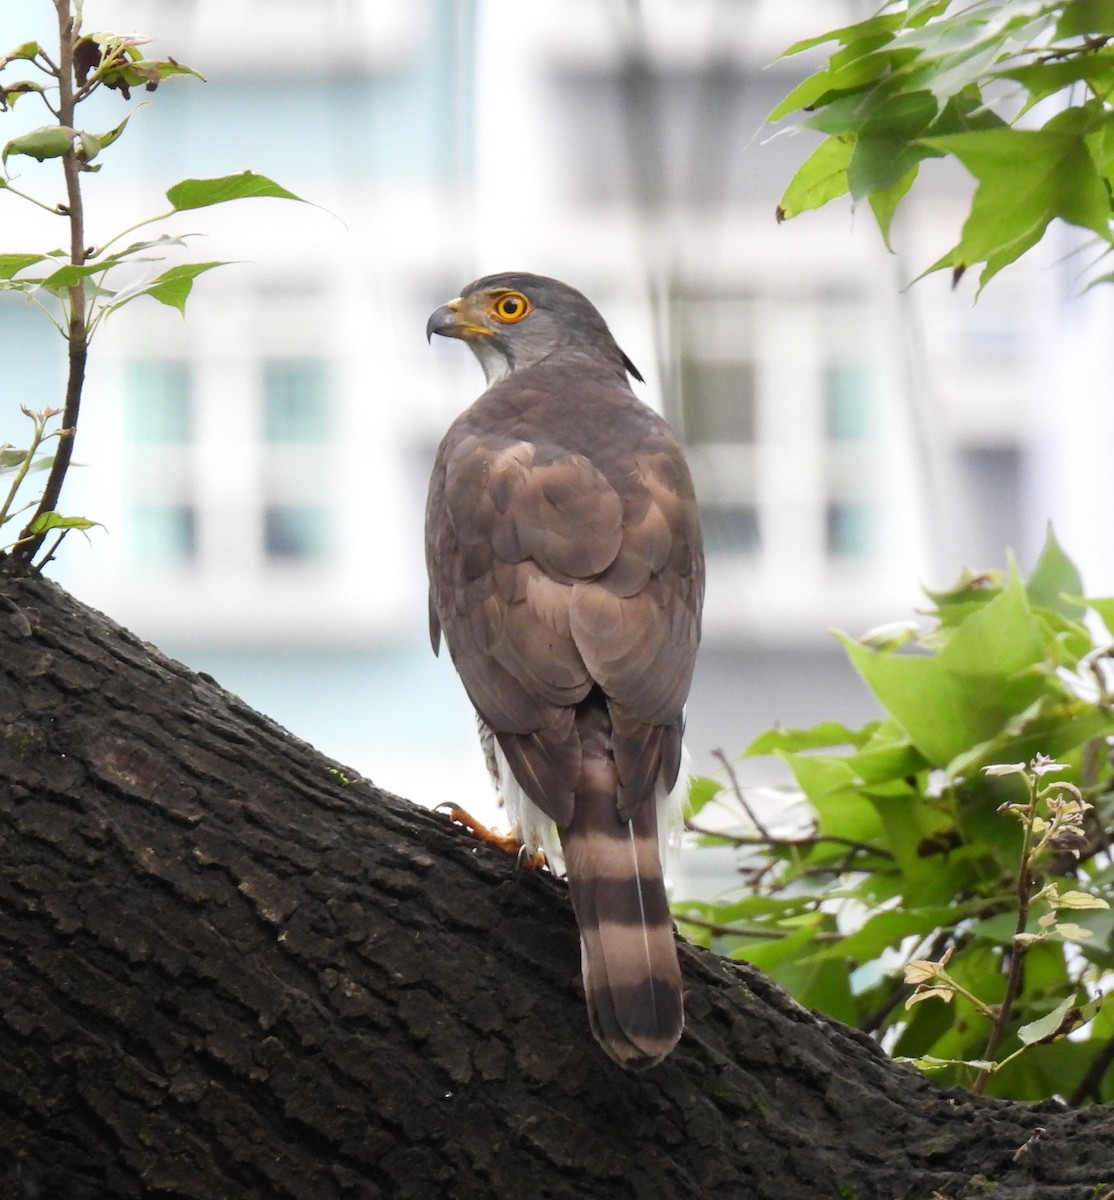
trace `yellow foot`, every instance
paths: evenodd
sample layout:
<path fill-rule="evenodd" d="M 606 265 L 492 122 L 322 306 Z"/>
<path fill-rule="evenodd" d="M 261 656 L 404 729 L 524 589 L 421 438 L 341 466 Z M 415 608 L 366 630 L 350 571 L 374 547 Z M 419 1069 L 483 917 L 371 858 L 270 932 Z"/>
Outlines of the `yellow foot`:
<path fill-rule="evenodd" d="M 537 869 L 546 864 L 545 854 L 540 851 L 530 853 L 521 841 L 512 834 L 504 834 L 491 829 L 474 818 L 465 810 L 452 803 L 444 803 L 436 806 L 435 811 L 445 811 L 452 822 L 461 826 L 479 841 L 517 857 L 516 869 Z"/>

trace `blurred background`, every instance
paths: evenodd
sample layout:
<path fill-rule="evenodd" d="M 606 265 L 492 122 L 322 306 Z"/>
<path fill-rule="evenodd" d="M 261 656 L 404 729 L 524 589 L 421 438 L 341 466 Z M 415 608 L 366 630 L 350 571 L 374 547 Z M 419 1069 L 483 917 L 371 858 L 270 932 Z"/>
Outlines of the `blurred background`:
<path fill-rule="evenodd" d="M 1114 591 L 1109 515 L 1114 511 L 1110 290 L 1079 293 L 1072 231 L 1058 227 L 1041 248 L 998 277 L 974 306 L 974 279 L 953 292 L 945 273 L 907 285 L 956 241 L 972 182 L 961 171 L 930 160 L 897 222 L 889 254 L 869 213 L 842 203 L 778 226 L 775 205 L 814 141 L 764 125 L 765 115 L 823 54 L 776 59 L 791 42 L 864 16 L 870 5 L 814 0 L 86 0 L 85 28 L 151 36 L 150 57 L 175 57 L 207 76 L 167 80 L 153 96 L 102 94 L 84 108 L 83 127 L 102 132 L 149 99 L 84 183 L 91 245 L 168 206 L 162 193 L 177 180 L 254 169 L 314 203 L 253 200 L 174 217 L 167 231 L 193 234 L 190 259 L 237 261 L 199 279 L 185 316 L 144 298 L 105 323 L 95 338 L 76 459 L 61 509 L 100 520 L 106 528 L 68 538 L 51 573 L 72 591 L 381 786 L 428 804 L 450 799 L 482 810 L 489 795 L 470 710 L 447 658 L 434 659 L 427 640 L 422 526 L 426 481 L 436 445 L 451 419 L 482 390 L 482 374 L 464 345 L 423 337 L 427 314 L 480 274 L 522 269 L 563 278 L 593 299 L 648 382 L 637 390 L 683 433 L 702 505 L 709 565 L 705 639 L 689 711 L 688 740 L 698 770 L 712 771 L 717 747 L 734 757 L 763 728 L 872 717 L 876 707 L 829 634 L 914 617 L 926 587 L 947 586 L 963 567 L 1002 566 L 1007 545 L 1028 571 L 1050 520 L 1094 595 Z M 0 442 L 27 438 L 18 407 L 60 404 L 65 347 L 44 316 L 17 296 L 0 295 Z M 40 250 L 66 242 L 60 219 L 0 192 L 0 251 Z M 32 38 L 55 39 L 49 0 L 3 0 L 0 52 Z M 58 164 L 10 159 L 19 186 L 53 202 L 62 197 Z M 0 119 L 0 141 L 46 120 L 28 96 Z"/>

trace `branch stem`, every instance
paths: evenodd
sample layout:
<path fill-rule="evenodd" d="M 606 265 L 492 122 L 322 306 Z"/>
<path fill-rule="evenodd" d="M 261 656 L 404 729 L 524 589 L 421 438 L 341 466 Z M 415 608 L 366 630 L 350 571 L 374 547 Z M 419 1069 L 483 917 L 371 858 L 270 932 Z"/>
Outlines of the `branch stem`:
<path fill-rule="evenodd" d="M 58 207 L 46 203 L 27 193 L 25 193 L 14 187 L 13 187 L 10 182 L 5 184 L 4 190 L 15 196 L 31 203 L 54 215 L 67 215 L 60 211 Z"/>
<path fill-rule="evenodd" d="M 55 511 L 72 455 L 83 389 L 88 348 L 84 280 L 79 280 L 68 292 L 69 314 L 67 335 L 69 365 L 59 444 L 39 505 L 21 535 L 19 547 L 12 553 L 29 565 L 42 546 L 46 533 L 32 534 L 35 522 L 42 514 Z M 60 53 L 57 75 L 59 87 L 59 124 L 74 129 L 75 106 L 73 52 L 80 19 L 72 14 L 71 0 L 54 0 L 58 27 Z M 81 165 L 75 149 L 72 145 L 62 159 L 67 196 L 67 215 L 70 226 L 70 264 L 84 266 L 86 255 L 83 205 L 80 182 Z"/>
<path fill-rule="evenodd" d="M 985 1061 L 993 1062 L 1006 1031 L 1014 1003 L 1021 990 L 1027 945 L 1021 936 L 1026 932 L 1028 921 L 1033 883 L 1032 875 L 1034 862 L 1033 839 L 1033 827 L 1038 800 L 1036 785 L 1025 775 L 1030 794 L 1029 813 L 1023 823 L 1023 840 L 1016 883 L 1017 911 L 1014 936 L 1010 950 L 1010 961 L 1004 993 L 993 1020 L 991 1031 L 982 1057 Z M 984 1068 L 977 1075 L 971 1089 L 976 1094 L 982 1094 L 992 1071 Z"/>

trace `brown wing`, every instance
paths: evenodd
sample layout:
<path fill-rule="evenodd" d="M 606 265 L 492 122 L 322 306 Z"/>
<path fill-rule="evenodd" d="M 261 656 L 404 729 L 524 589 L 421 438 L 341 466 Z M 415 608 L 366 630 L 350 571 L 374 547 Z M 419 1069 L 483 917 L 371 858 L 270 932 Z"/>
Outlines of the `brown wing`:
<path fill-rule="evenodd" d="M 431 634 L 436 649 L 443 630 L 455 664 L 474 706 L 499 739 L 513 771 L 529 796 L 563 828 L 570 823 L 581 758 L 573 711 L 595 686 L 604 694 L 611 715 L 621 817 L 650 796 L 659 773 L 676 778 L 683 715 L 698 640 L 703 581 L 701 544 L 691 481 L 671 430 L 620 384 L 571 372 L 535 370 L 529 383 L 519 375 L 494 386 L 453 425 L 438 451 L 427 509 Z"/>

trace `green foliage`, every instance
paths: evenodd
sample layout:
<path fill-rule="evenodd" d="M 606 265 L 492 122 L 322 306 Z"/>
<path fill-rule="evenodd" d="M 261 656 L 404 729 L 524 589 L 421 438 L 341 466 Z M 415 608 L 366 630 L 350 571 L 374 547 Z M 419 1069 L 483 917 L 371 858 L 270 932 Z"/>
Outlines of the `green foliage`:
<path fill-rule="evenodd" d="M 980 287 L 1040 240 L 1050 222 L 1057 218 L 1092 232 L 1102 253 L 1111 241 L 1114 150 L 1114 36 L 1109 5 L 1088 0 L 973 0 L 895 0 L 870 19 L 795 44 L 786 55 L 834 42 L 827 65 L 804 80 L 769 115 L 773 121 L 805 108 L 801 125 L 827 134 L 787 187 L 777 214 L 782 220 L 845 195 L 869 202 L 888 245 L 893 216 L 927 158 L 953 156 L 977 180 L 973 198 L 957 244 L 927 269 L 951 268 L 954 277 L 981 263 Z"/>
<path fill-rule="evenodd" d="M 0 253 L 0 291 L 18 291 L 43 310 L 68 343 L 69 370 L 64 408 L 24 412 L 35 421 L 35 437 L 30 450 L 0 449 L 0 469 L 15 474 L 0 514 L 0 526 L 31 507 L 35 510 L 19 536 L 0 548 L 31 562 L 48 530 L 87 529 L 96 522 L 55 512 L 76 433 L 88 346 L 103 319 L 143 295 L 183 313 L 196 278 L 225 262 L 179 263 L 154 273 L 149 264 L 164 262 L 167 248 L 185 245 L 190 235 L 162 235 L 111 249 L 134 231 L 177 214 L 240 199 L 266 197 L 300 199 L 269 178 L 249 171 L 220 178 L 182 180 L 167 191 L 170 210 L 142 220 L 89 246 L 81 186 L 82 175 L 102 169 L 94 160 L 124 135 L 135 109 L 104 133 L 81 130 L 76 121 L 78 107 L 100 88 L 117 91 L 126 102 L 135 86 L 153 92 L 164 79 L 184 75 L 202 79 L 198 72 L 172 59 L 147 59 L 139 48 L 147 39 L 101 32 L 81 33 L 81 4 L 54 57 L 36 41 L 25 42 L 0 59 L 0 113 L 10 110 L 25 95 L 35 95 L 52 116 L 53 122 L 9 139 L 0 151 L 0 193 L 53 213 L 68 224 L 69 250 Z M 16 187 L 8 167 L 21 158 L 61 161 L 66 202 L 50 202 Z M 40 501 L 16 509 L 15 495 L 29 474 L 45 461 L 50 473 Z M 39 444 L 58 437 L 58 452 L 48 461 L 38 454 Z M 46 84 L 4 74 L 13 66 L 34 71 Z M 62 27 L 71 14 L 68 0 L 55 0 Z M 45 423 L 61 414 L 62 428 L 46 434 Z"/>
<path fill-rule="evenodd" d="M 1084 620 L 1087 607 L 1107 621 L 1114 616 L 1114 602 L 1082 602 L 1079 574 L 1050 533 L 1040 561 L 1026 582 L 1012 565 L 1002 574 L 966 575 L 949 591 L 931 594 L 931 623 L 913 636 L 841 640 L 858 673 L 878 698 L 884 715 L 858 731 L 830 721 L 808 730 L 774 730 L 756 739 L 745 753 L 781 758 L 792 775 L 782 816 L 766 824 L 738 788 L 710 780 L 695 781 L 699 815 L 691 821 L 706 843 L 738 846 L 746 888 L 715 903 L 680 902 L 675 913 L 690 938 L 763 967 L 801 1002 L 880 1037 L 895 1054 L 938 1067 L 949 1080 L 970 1085 L 990 1042 L 998 1003 L 1008 996 L 1008 1011 L 991 1046 L 1012 1060 L 990 1077 L 988 1091 L 1028 1099 L 1073 1094 L 1083 1081 L 1095 1042 L 1063 1040 L 1068 1027 L 1052 1014 L 1086 1009 L 1086 996 L 1114 982 L 1114 918 L 1099 897 L 1114 878 L 1109 848 L 1114 809 L 1108 739 L 1114 736 L 1113 698 L 1106 687 L 1110 635 L 1094 640 Z M 903 1008 L 912 986 L 927 983 L 949 993 Z M 1056 1041 L 1014 1061 L 1012 1053 L 1062 1027 Z M 1064 765 L 1054 784 L 1026 783 L 1053 769 L 1044 754 Z M 1114 1100 L 1114 1078 L 1079 1098 Z M 946 979 L 905 974 L 915 964 L 936 966 Z M 1019 957 L 1016 992 L 1009 997 L 1011 966 Z"/>

